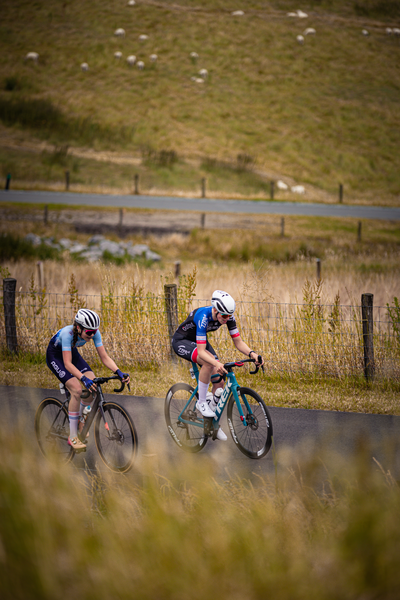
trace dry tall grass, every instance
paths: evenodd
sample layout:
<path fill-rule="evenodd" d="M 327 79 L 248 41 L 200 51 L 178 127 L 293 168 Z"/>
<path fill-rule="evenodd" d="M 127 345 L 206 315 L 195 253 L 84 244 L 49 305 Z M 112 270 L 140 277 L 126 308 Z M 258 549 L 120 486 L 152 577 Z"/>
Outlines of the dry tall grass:
<path fill-rule="evenodd" d="M 0 500 L 2 515 L 0 522 L 0 587 L 3 600 L 53 599 L 67 596 L 100 600 L 136 598 L 140 600 L 190 598 L 197 600 L 217 594 L 223 600 L 245 598 L 252 600 L 273 596 L 283 600 L 302 600 L 308 596 L 320 600 L 366 598 L 395 599 L 400 593 L 398 566 L 400 491 L 387 464 L 371 463 L 369 450 L 364 442 L 353 459 L 334 456 L 321 450 L 319 454 L 299 451 L 296 456 L 287 451 L 276 457 L 276 477 L 244 479 L 220 474 L 215 464 L 203 458 L 183 456 L 178 470 L 163 462 L 143 472 L 143 479 L 134 471 L 127 477 L 94 474 L 55 467 L 40 458 L 26 435 L 17 435 L 2 427 L 0 434 Z"/>

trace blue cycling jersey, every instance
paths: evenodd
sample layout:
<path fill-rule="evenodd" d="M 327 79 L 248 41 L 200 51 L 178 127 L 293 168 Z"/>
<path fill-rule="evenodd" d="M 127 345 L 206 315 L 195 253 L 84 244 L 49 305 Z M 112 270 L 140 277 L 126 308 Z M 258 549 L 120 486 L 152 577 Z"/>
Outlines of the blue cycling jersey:
<path fill-rule="evenodd" d="M 190 313 L 186 320 L 180 324 L 175 333 L 174 336 L 175 341 L 184 339 L 193 341 L 199 344 L 207 344 L 207 332 L 218 330 L 221 325 L 218 321 L 213 319 L 212 314 L 212 306 L 209 306 L 196 309 Z M 226 323 L 231 337 L 234 338 L 240 335 L 234 316 L 231 316 Z"/>
<path fill-rule="evenodd" d="M 58 351 L 62 354 L 62 351 L 72 351 L 73 333 L 73 325 L 68 325 L 58 331 L 51 339 L 49 345 L 53 350 Z M 96 348 L 103 345 L 101 335 L 98 329 L 95 334 L 92 338 Z M 75 347 L 82 347 L 87 342 L 78 335 L 78 338 Z"/>

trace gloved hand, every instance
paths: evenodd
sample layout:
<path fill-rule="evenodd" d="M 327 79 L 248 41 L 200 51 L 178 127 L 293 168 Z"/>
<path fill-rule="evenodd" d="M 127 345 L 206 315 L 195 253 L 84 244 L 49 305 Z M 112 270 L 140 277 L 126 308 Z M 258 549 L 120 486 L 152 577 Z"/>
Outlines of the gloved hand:
<path fill-rule="evenodd" d="M 92 380 L 83 375 L 81 378 L 81 381 L 88 390 L 90 390 L 91 386 L 95 385 Z"/>
<path fill-rule="evenodd" d="M 115 372 L 115 373 L 121 380 L 129 377 L 129 375 L 128 373 L 124 373 L 119 369 L 118 368 Z"/>

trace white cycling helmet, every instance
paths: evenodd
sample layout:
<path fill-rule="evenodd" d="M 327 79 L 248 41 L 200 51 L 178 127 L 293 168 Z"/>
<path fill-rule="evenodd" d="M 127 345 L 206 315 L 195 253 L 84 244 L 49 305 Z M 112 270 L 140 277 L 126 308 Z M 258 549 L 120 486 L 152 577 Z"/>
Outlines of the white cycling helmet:
<path fill-rule="evenodd" d="M 220 290 L 215 290 L 212 295 L 212 305 L 217 311 L 223 315 L 232 315 L 235 310 L 235 301 L 229 294 L 225 292 Z"/>
<path fill-rule="evenodd" d="M 84 328 L 91 329 L 98 329 L 100 324 L 100 319 L 96 312 L 85 308 L 79 309 L 75 317 L 75 321 Z"/>

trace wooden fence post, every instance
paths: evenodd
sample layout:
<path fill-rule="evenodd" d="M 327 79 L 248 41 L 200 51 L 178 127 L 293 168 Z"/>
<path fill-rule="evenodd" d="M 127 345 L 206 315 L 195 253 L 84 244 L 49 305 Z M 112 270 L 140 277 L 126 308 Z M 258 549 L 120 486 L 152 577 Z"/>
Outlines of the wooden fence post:
<path fill-rule="evenodd" d="M 343 201 L 343 184 L 339 184 L 339 203 L 342 203 Z"/>
<path fill-rule="evenodd" d="M 42 291 L 45 286 L 44 285 L 44 274 L 43 261 L 38 260 L 40 261 L 37 262 L 38 282 L 38 287 L 39 291 Z"/>
<path fill-rule="evenodd" d="M 362 312 L 363 340 L 364 354 L 364 374 L 368 382 L 374 378 L 375 370 L 373 336 L 373 294 L 369 293 L 366 293 L 361 296 Z"/>
<path fill-rule="evenodd" d="M 206 197 L 206 178 L 202 178 L 201 183 L 202 188 L 201 197 L 204 198 Z"/>
<path fill-rule="evenodd" d="M 274 198 L 274 181 L 271 181 L 270 184 L 270 199 L 273 200 Z"/>
<path fill-rule="evenodd" d="M 284 234 L 285 228 L 285 220 L 283 216 L 281 219 L 281 237 L 284 237 L 285 233 Z"/>
<path fill-rule="evenodd" d="M 361 240 L 362 223 L 360 220 L 358 223 L 357 240 L 359 243 Z"/>
<path fill-rule="evenodd" d="M 181 262 L 179 261 L 175 261 L 174 265 L 175 269 L 175 278 L 178 279 L 179 279 L 181 272 Z"/>
<path fill-rule="evenodd" d="M 13 278 L 5 278 L 3 281 L 3 299 L 5 320 L 6 340 L 7 347 L 10 352 L 17 353 L 17 333 L 16 328 L 15 305 L 15 298 L 16 284 L 17 280 Z"/>
<path fill-rule="evenodd" d="M 134 176 L 134 194 L 137 195 L 139 194 L 139 176 L 140 175 L 136 174 Z"/>
<path fill-rule="evenodd" d="M 66 191 L 70 190 L 69 189 L 70 181 L 70 174 L 68 170 L 65 171 L 65 175 Z"/>
<path fill-rule="evenodd" d="M 9 190 L 10 186 L 11 175 L 12 174 L 8 173 L 6 179 L 5 190 Z"/>
<path fill-rule="evenodd" d="M 317 281 L 320 281 L 321 279 L 321 261 L 318 257 L 316 260 L 316 275 Z"/>
<path fill-rule="evenodd" d="M 207 214 L 203 213 L 201 215 L 201 228 L 204 229 L 205 227 L 205 223 L 206 215 Z"/>
<path fill-rule="evenodd" d="M 172 348 L 171 344 L 172 338 L 178 326 L 178 315 L 177 292 L 177 284 L 164 284 L 165 303 L 168 326 L 168 332 L 170 343 L 170 352 L 172 361 L 176 362 L 177 358 Z"/>
<path fill-rule="evenodd" d="M 48 224 L 48 205 L 45 205 L 44 210 L 44 225 L 47 226 Z"/>

